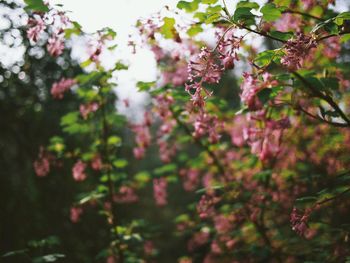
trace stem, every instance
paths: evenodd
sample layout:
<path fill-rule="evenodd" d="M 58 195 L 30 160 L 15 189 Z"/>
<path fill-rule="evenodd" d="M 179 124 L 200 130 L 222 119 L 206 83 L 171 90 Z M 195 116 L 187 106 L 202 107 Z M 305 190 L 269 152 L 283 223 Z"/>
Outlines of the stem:
<path fill-rule="evenodd" d="M 330 198 L 327 198 L 323 200 L 316 203 L 315 206 L 318 205 L 322 205 L 326 203 L 337 199 L 347 193 L 350 192 L 350 188 L 347 189 L 335 196 Z"/>
<path fill-rule="evenodd" d="M 108 125 L 106 117 L 105 101 L 103 101 L 102 104 L 101 108 L 102 114 L 102 130 L 103 152 L 103 158 L 104 162 L 106 165 L 106 172 L 108 180 L 108 189 L 109 193 L 108 197 L 111 207 L 111 224 L 113 228 L 113 233 L 114 231 L 116 232 L 116 236 L 118 248 L 118 262 L 124 263 L 124 257 L 123 253 L 121 249 L 121 242 L 117 230 L 116 211 L 114 202 L 113 198 L 115 193 L 115 189 L 114 185 L 110 171 L 111 164 L 110 163 L 109 157 L 108 142 L 108 136 L 109 132 Z"/>
<path fill-rule="evenodd" d="M 310 83 L 302 76 L 298 73 L 296 72 L 292 72 L 292 74 L 298 78 L 313 94 L 315 96 L 320 98 L 324 100 L 333 108 L 346 123 L 346 126 L 350 126 L 350 120 L 346 115 L 340 108 L 336 102 L 328 95 L 323 94 L 320 90 L 315 87 Z"/>
<path fill-rule="evenodd" d="M 302 16 L 308 17 L 313 19 L 321 21 L 325 21 L 325 20 L 319 17 L 317 17 L 313 15 L 306 13 L 294 10 L 289 9 L 282 12 L 283 13 L 287 13 L 298 14 Z"/>
<path fill-rule="evenodd" d="M 316 115 L 314 115 L 309 112 L 305 110 L 301 107 L 296 108 L 312 118 L 326 123 L 336 127 L 348 127 L 348 125 L 344 123 L 341 123 L 329 121 L 320 117 Z"/>
<path fill-rule="evenodd" d="M 338 34 L 332 34 L 321 37 L 317 39 L 318 42 L 329 38 L 338 36 L 348 34 L 350 34 L 350 32 L 346 31 L 347 32 L 341 32 Z"/>

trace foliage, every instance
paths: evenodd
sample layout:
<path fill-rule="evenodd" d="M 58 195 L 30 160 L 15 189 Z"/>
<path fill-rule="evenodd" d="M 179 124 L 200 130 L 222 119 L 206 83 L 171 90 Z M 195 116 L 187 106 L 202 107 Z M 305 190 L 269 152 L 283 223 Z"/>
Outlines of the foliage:
<path fill-rule="evenodd" d="M 140 43 L 130 43 L 138 48 L 148 48 L 154 52 L 160 76 L 155 82 L 137 82 L 138 92 L 145 92 L 152 97 L 139 123 L 133 123 L 120 113 L 115 105 L 121 103 L 116 95 L 114 73 L 129 68 L 119 60 L 111 70 L 102 67 L 101 54 L 117 47 L 112 44 L 117 33 L 107 27 L 91 35 L 85 34 L 78 23 L 70 21 L 64 12 L 59 12 L 40 1 L 26 1 L 29 19 L 26 28 L 27 48 L 40 47 L 48 60 L 63 58 L 70 63 L 50 80 L 50 98 L 46 86 L 45 104 L 60 103 L 65 110 L 53 124 L 61 126 L 52 130 L 45 146 L 38 146 L 38 155 L 32 164 L 39 181 L 58 170 L 61 177 L 70 177 L 62 185 L 78 189 L 69 209 L 71 223 L 85 225 L 98 236 L 100 253 L 95 254 L 97 262 L 153 262 L 158 258 L 164 261 L 195 262 L 343 262 L 349 259 L 349 154 L 350 139 L 349 94 L 349 12 L 335 13 L 328 1 L 271 1 L 263 5 L 250 1 L 239 1 L 232 11 L 224 1 L 194 0 L 178 2 L 176 11 L 164 17 L 161 13 L 137 23 Z M 87 38 L 90 43 L 87 59 L 78 65 L 67 56 L 69 38 L 74 34 Z M 26 254 L 32 249 L 57 243 L 55 238 L 28 242 L 28 248 L 5 253 L 4 258 Z M 33 256 L 33 262 L 61 261 L 67 253 L 51 252 Z M 142 212 L 151 187 L 157 209 Z M 162 237 L 172 235 L 168 248 L 176 251 L 166 256 Z M 203 31 L 217 41 L 212 46 L 200 37 Z M 84 223 L 96 215 L 104 221 L 94 225 Z M 35 59 L 26 57 L 26 70 L 34 68 Z M 193 16 L 185 23 L 181 16 Z M 127 137 L 134 132 L 134 143 Z M 39 97 L 40 92 L 36 90 L 31 96 Z M 131 216 L 122 214 L 128 208 Z M 84 263 L 93 260 L 86 255 Z M 53 112 L 43 111 L 48 117 Z"/>

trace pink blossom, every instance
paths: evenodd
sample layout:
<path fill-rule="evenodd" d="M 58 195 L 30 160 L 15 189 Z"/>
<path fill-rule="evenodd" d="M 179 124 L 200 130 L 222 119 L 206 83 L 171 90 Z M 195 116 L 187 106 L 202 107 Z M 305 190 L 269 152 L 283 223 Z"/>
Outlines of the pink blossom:
<path fill-rule="evenodd" d="M 74 180 L 79 181 L 84 181 L 86 179 L 86 175 L 85 171 L 86 167 L 86 164 L 80 160 L 78 160 L 73 167 L 72 171 Z"/>
<path fill-rule="evenodd" d="M 153 180 L 153 186 L 154 198 L 158 206 L 163 206 L 167 204 L 167 180 L 164 178 L 156 178 L 154 179 Z"/>
<path fill-rule="evenodd" d="M 153 254 L 155 251 L 155 247 L 153 242 L 149 240 L 146 240 L 143 247 L 144 249 L 144 253 L 147 255 L 153 255 Z"/>
<path fill-rule="evenodd" d="M 215 210 L 214 208 L 216 201 L 212 196 L 206 195 L 202 195 L 200 200 L 198 204 L 197 205 L 197 211 L 199 215 L 200 218 L 203 219 L 213 216 L 215 214 Z"/>
<path fill-rule="evenodd" d="M 119 191 L 113 198 L 113 200 L 118 203 L 133 203 L 138 201 L 138 197 L 134 191 L 134 189 L 128 186 L 124 186 L 126 185 L 119 187 Z"/>
<path fill-rule="evenodd" d="M 185 171 L 183 183 L 183 186 L 186 191 L 194 191 L 197 187 L 199 183 L 199 170 L 191 168 L 187 171 Z"/>
<path fill-rule="evenodd" d="M 48 39 L 47 50 L 51 56 L 56 57 L 62 54 L 64 49 L 64 41 L 62 37 L 57 36 L 53 36 Z"/>
<path fill-rule="evenodd" d="M 71 88 L 76 82 L 74 79 L 68 79 L 62 78 L 59 82 L 55 82 L 52 86 L 51 91 L 53 98 L 57 99 L 61 99 L 63 98 L 63 94 Z"/>
<path fill-rule="evenodd" d="M 49 173 L 50 169 L 50 156 L 45 152 L 43 147 L 40 147 L 40 150 L 39 155 L 37 160 L 35 160 L 33 164 L 35 172 L 38 177 L 43 177 L 45 176 Z"/>
<path fill-rule="evenodd" d="M 310 49 L 314 48 L 318 45 L 317 44 L 316 40 L 312 38 L 312 36 L 305 35 L 302 33 L 297 33 L 295 39 L 292 39 L 288 40 L 284 46 L 286 54 L 282 57 L 281 62 L 288 70 L 293 71 L 294 71 L 302 67 L 303 60 L 308 56 Z"/>
<path fill-rule="evenodd" d="M 27 30 L 27 37 L 34 42 L 37 42 L 41 33 L 45 30 L 46 26 L 44 21 L 43 21 L 41 17 L 38 17 L 34 19 L 29 19 L 28 25 L 30 26 Z"/>
<path fill-rule="evenodd" d="M 102 168 L 102 164 L 103 166 L 101 157 L 98 153 L 97 155 L 95 155 L 91 161 L 91 166 L 93 170 L 100 171 Z"/>
<path fill-rule="evenodd" d="M 332 37 L 325 40 L 324 41 L 323 55 L 331 59 L 337 58 L 340 55 L 341 49 L 340 37 Z"/>
<path fill-rule="evenodd" d="M 117 258 L 116 260 L 115 256 L 112 255 L 108 256 L 108 257 L 106 261 L 106 263 L 118 263 Z"/>
<path fill-rule="evenodd" d="M 232 229 L 232 225 L 230 221 L 229 217 L 228 217 L 224 215 L 218 215 L 214 217 L 214 224 L 215 228 L 218 233 L 223 234 L 228 232 Z"/>
<path fill-rule="evenodd" d="M 306 232 L 308 228 L 307 223 L 311 210 L 307 210 L 304 214 L 301 214 L 301 213 L 298 209 L 294 207 L 290 216 L 290 220 L 292 227 L 293 230 L 300 235 L 303 236 Z"/>
<path fill-rule="evenodd" d="M 222 36 L 218 36 L 219 40 L 217 51 L 219 54 L 219 59 L 220 59 L 224 69 L 228 70 L 229 69 L 233 69 L 234 67 L 234 60 L 238 61 L 239 59 L 238 54 L 237 52 L 240 47 L 241 42 L 242 38 L 238 37 L 234 37 L 233 30 L 228 31 L 222 38 Z"/>
<path fill-rule="evenodd" d="M 196 232 L 193 236 L 188 242 L 187 246 L 189 251 L 194 251 L 195 249 L 204 245 L 209 241 L 209 236 L 210 236 L 209 232 L 201 231 L 200 232 Z"/>
<path fill-rule="evenodd" d="M 79 108 L 81 114 L 83 118 L 83 119 L 87 119 L 89 114 L 93 112 L 96 112 L 99 108 L 99 104 L 96 102 L 92 102 L 85 104 L 81 104 Z"/>
<path fill-rule="evenodd" d="M 159 153 L 161 161 L 165 163 L 169 163 L 170 162 L 172 157 L 176 154 L 176 144 L 174 144 L 170 145 L 166 140 L 162 139 L 158 139 L 157 142 L 157 143 L 159 147 Z"/>
<path fill-rule="evenodd" d="M 292 31 L 290 30 L 296 31 L 300 30 L 300 26 L 302 22 L 301 17 L 297 15 L 294 15 L 290 13 L 284 13 L 279 20 L 275 22 L 275 26 L 278 31 L 285 32 Z"/>
<path fill-rule="evenodd" d="M 74 223 L 75 223 L 79 222 L 80 218 L 81 214 L 82 216 L 83 210 L 81 207 L 75 206 L 73 207 L 71 207 L 70 212 L 70 220 Z"/>
<path fill-rule="evenodd" d="M 133 150 L 133 154 L 135 158 L 140 160 L 141 159 L 144 157 L 145 152 L 145 148 L 141 147 L 135 147 Z"/>

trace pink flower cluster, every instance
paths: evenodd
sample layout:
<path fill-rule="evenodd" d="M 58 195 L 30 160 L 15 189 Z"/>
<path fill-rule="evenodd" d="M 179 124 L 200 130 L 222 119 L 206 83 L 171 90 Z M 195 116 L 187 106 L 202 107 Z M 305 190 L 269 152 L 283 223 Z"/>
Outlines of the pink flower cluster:
<path fill-rule="evenodd" d="M 341 46 L 340 37 L 333 37 L 326 39 L 324 42 L 323 55 L 324 55 L 330 59 L 334 59 L 338 57 L 340 54 L 341 50 Z"/>
<path fill-rule="evenodd" d="M 317 43 L 315 39 L 314 40 L 312 36 L 309 36 L 299 32 L 299 33 L 296 34 L 296 38 L 288 40 L 284 46 L 286 54 L 282 57 L 281 62 L 288 70 L 293 71 L 294 71 L 302 67 L 303 60 L 308 56 L 310 49 L 317 47 Z"/>
<path fill-rule="evenodd" d="M 83 118 L 84 119 L 86 120 L 87 119 L 89 114 L 93 112 L 96 112 L 99 108 L 99 104 L 96 102 L 92 102 L 85 104 L 81 104 L 79 108 L 79 110 Z"/>
<path fill-rule="evenodd" d="M 307 224 L 311 211 L 312 210 L 306 210 L 305 213 L 301 213 L 298 209 L 294 207 L 290 216 L 290 220 L 291 224 L 293 230 L 301 236 L 305 236 L 304 235 L 308 229 L 308 225 Z"/>
<path fill-rule="evenodd" d="M 91 163 L 91 168 L 96 171 L 100 171 L 102 169 L 103 165 L 101 157 L 99 154 L 97 154 L 92 158 Z"/>
<path fill-rule="evenodd" d="M 63 35 L 54 35 L 48 39 L 47 48 L 47 50 L 51 56 L 56 57 L 62 54 L 65 46 L 64 45 L 64 39 Z"/>
<path fill-rule="evenodd" d="M 44 21 L 41 16 L 38 16 L 34 18 L 30 18 L 28 21 L 28 25 L 27 34 L 28 39 L 29 39 L 34 42 L 37 42 L 39 38 L 41 33 L 46 29 L 46 26 Z"/>
<path fill-rule="evenodd" d="M 163 178 L 157 178 L 153 179 L 153 186 L 154 198 L 158 206 L 163 206 L 167 204 L 167 186 L 168 184 L 166 179 L 162 177 Z"/>
<path fill-rule="evenodd" d="M 79 160 L 78 160 L 73 167 L 72 170 L 73 177 L 75 181 L 83 181 L 85 180 L 87 176 L 85 172 L 85 170 L 87 166 L 83 161 Z"/>
<path fill-rule="evenodd" d="M 117 203 L 133 203 L 138 201 L 138 197 L 135 192 L 133 188 L 124 185 L 119 188 L 119 192 L 113 197 L 113 201 Z"/>
<path fill-rule="evenodd" d="M 186 90 L 191 96 L 191 99 L 194 105 L 200 108 L 203 108 L 206 97 L 212 95 L 207 89 L 203 87 L 204 82 L 209 84 L 218 83 L 221 78 L 221 76 L 225 69 L 232 69 L 234 66 L 234 61 L 238 59 L 237 51 L 240 46 L 241 38 L 236 38 L 233 34 L 231 30 L 221 37 L 219 37 L 219 41 L 215 50 L 211 51 L 206 47 L 203 47 L 199 55 L 191 59 L 188 65 L 188 69 L 189 77 L 188 76 L 189 84 L 184 85 Z M 205 95 L 201 94 L 204 90 Z"/>
<path fill-rule="evenodd" d="M 247 105 L 248 109 L 252 111 L 260 110 L 263 106 L 261 102 L 257 96 L 256 96 L 258 92 L 265 88 L 270 88 L 278 85 L 277 81 L 272 79 L 272 75 L 267 72 L 265 72 L 262 76 L 263 80 L 262 81 L 258 79 L 251 74 L 244 72 L 243 75 L 243 81 L 241 85 L 242 94 L 241 95 L 241 99 L 243 103 Z"/>
<path fill-rule="evenodd" d="M 220 131 L 222 127 L 222 123 L 219 121 L 217 116 L 215 115 L 211 115 L 207 113 L 203 112 L 199 112 L 201 113 L 197 114 L 194 123 L 194 128 L 193 137 L 195 138 L 199 138 L 208 135 L 209 142 L 212 143 L 216 143 L 219 141 L 220 137 L 219 131 Z"/>
<path fill-rule="evenodd" d="M 302 20 L 300 16 L 291 14 L 292 13 L 284 13 L 279 20 L 276 21 L 274 25 L 277 30 L 283 32 L 287 32 L 293 30 L 297 31 L 300 30 L 300 26 L 302 22 Z"/>
<path fill-rule="evenodd" d="M 55 82 L 52 86 L 51 91 L 51 95 L 56 99 L 61 99 L 64 97 L 64 93 L 70 89 L 76 82 L 74 79 L 68 79 L 62 78 L 59 82 Z"/>
<path fill-rule="evenodd" d="M 70 213 L 70 218 L 71 222 L 75 223 L 79 222 L 81 216 L 83 212 L 83 211 L 82 207 L 77 206 L 73 206 L 72 208 L 71 206 Z"/>
<path fill-rule="evenodd" d="M 274 159 L 279 153 L 281 149 L 281 145 L 283 130 L 290 127 L 289 118 L 284 118 L 277 121 L 269 119 L 263 119 L 266 117 L 264 116 L 260 116 L 261 120 L 265 123 L 265 128 L 249 128 L 244 130 L 244 135 L 248 143 L 251 147 L 251 152 L 257 155 L 261 161 L 266 162 Z"/>
<path fill-rule="evenodd" d="M 203 219 L 213 216 L 215 213 L 215 205 L 219 200 L 217 197 L 209 195 L 202 195 L 200 200 L 198 204 L 197 205 L 197 211 L 199 215 L 200 218 Z"/>
<path fill-rule="evenodd" d="M 50 161 L 52 157 L 45 151 L 43 147 L 40 147 L 39 155 L 37 160 L 35 160 L 33 164 L 35 172 L 38 177 L 42 177 L 46 176 L 49 173 L 50 169 Z"/>
<path fill-rule="evenodd" d="M 133 150 L 134 157 L 137 159 L 141 159 L 143 158 L 145 153 L 145 149 L 148 148 L 151 142 L 151 136 L 149 128 L 150 127 L 152 122 L 151 115 L 149 112 L 145 112 L 143 122 L 140 124 L 135 124 L 131 126 L 131 128 L 135 134 L 136 135 L 135 140 L 135 141 L 137 145 Z"/>

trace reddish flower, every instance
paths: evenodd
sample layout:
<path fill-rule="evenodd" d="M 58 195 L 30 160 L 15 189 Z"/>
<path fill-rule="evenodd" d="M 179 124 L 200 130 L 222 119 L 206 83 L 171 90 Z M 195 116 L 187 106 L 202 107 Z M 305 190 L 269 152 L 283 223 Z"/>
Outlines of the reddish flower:
<path fill-rule="evenodd" d="M 74 180 L 79 181 L 84 181 L 86 179 L 86 175 L 85 171 L 86 167 L 86 164 L 80 160 L 78 161 L 77 161 L 73 167 L 72 171 Z"/>
<path fill-rule="evenodd" d="M 28 25 L 30 26 L 27 30 L 27 37 L 34 42 L 37 42 L 41 33 L 45 30 L 46 26 L 44 22 L 41 17 L 36 17 L 35 19 L 31 18 L 30 20 L 29 18 Z"/>
<path fill-rule="evenodd" d="M 71 88 L 77 82 L 73 79 L 68 79 L 62 78 L 59 82 L 55 82 L 52 86 L 51 91 L 53 98 L 57 99 L 61 99 L 63 98 L 63 94 Z"/>
<path fill-rule="evenodd" d="M 83 118 L 83 119 L 87 119 L 89 114 L 93 112 L 96 112 L 99 108 L 99 104 L 96 102 L 92 102 L 85 104 L 81 104 L 79 108 L 81 114 Z"/>
<path fill-rule="evenodd" d="M 158 206 L 163 206 L 167 204 L 167 180 L 164 178 L 156 178 L 153 180 L 153 184 L 154 198 Z"/>
<path fill-rule="evenodd" d="M 82 216 L 83 210 L 81 207 L 73 206 L 75 207 L 71 207 L 70 212 L 70 220 L 74 223 L 75 223 L 79 222 L 80 218 L 81 214 Z"/>
<path fill-rule="evenodd" d="M 40 150 L 39 155 L 37 160 L 35 160 L 33 164 L 35 172 L 38 177 L 43 177 L 47 175 L 49 173 L 50 169 L 50 157 L 48 153 L 46 153 L 43 147 L 40 147 Z"/>
<path fill-rule="evenodd" d="M 93 169 L 97 171 L 101 170 L 102 168 L 102 164 L 103 166 L 101 157 L 98 153 L 97 155 L 95 155 L 91 161 L 91 165 L 92 169 Z"/>
<path fill-rule="evenodd" d="M 314 48 L 318 45 L 317 44 L 316 40 L 312 38 L 312 36 L 305 35 L 302 33 L 297 33 L 295 39 L 292 39 L 288 40 L 284 46 L 285 47 L 286 55 L 282 57 L 281 62 L 288 70 L 293 71 L 294 71 L 302 67 L 302 63 L 304 59 L 308 56 L 310 49 Z"/>
<path fill-rule="evenodd" d="M 134 189 L 128 186 L 121 186 L 119 189 L 119 191 L 113 198 L 114 201 L 118 203 L 131 203 L 136 202 L 138 201 L 138 197 L 134 191 Z"/>
<path fill-rule="evenodd" d="M 53 36 L 48 39 L 47 50 L 51 56 L 56 57 L 62 54 L 64 49 L 64 41 L 62 37 L 57 36 Z"/>

